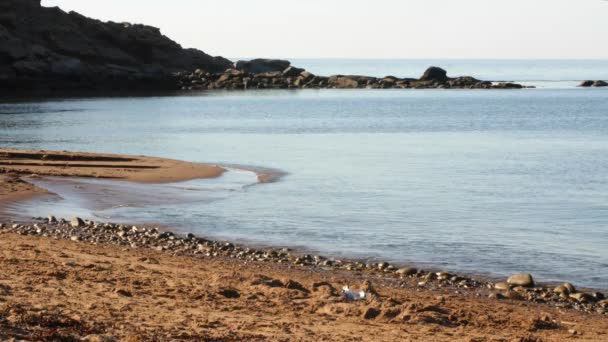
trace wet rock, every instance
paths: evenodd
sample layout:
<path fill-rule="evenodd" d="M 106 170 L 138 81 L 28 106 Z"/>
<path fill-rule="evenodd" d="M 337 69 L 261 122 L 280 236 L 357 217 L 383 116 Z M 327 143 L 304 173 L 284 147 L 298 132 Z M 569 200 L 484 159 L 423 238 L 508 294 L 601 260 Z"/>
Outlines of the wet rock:
<path fill-rule="evenodd" d="M 535 284 L 533 278 L 531 274 L 516 274 L 511 276 L 507 279 L 507 283 L 511 285 L 517 286 L 528 287 L 533 287 Z"/>
<path fill-rule="evenodd" d="M 440 82 L 442 83 L 447 81 L 448 79 L 447 75 L 447 71 L 443 69 L 438 67 L 433 66 L 428 68 L 420 78 L 420 81 L 433 81 Z"/>
<path fill-rule="evenodd" d="M 586 81 L 582 81 L 579 85 L 579 87 L 589 87 L 593 86 L 594 82 L 595 81 L 589 80 L 584 80 Z"/>

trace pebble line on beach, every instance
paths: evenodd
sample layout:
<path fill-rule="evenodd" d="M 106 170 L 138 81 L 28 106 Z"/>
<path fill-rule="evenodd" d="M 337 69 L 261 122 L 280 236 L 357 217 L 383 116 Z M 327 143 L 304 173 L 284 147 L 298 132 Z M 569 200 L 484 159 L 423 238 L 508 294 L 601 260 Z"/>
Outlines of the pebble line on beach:
<path fill-rule="evenodd" d="M 178 235 L 168 231 L 162 231 L 156 227 L 141 227 L 118 224 L 86 221 L 76 217 L 69 221 L 51 216 L 47 218 L 34 218 L 38 223 L 23 224 L 19 223 L 0 223 L 0 232 L 31 236 L 37 236 L 98 244 L 118 245 L 133 248 L 148 248 L 176 255 L 188 255 L 201 258 L 208 257 L 226 257 L 249 261 L 272 262 L 327 269 L 344 270 L 356 272 L 381 275 L 398 280 L 401 287 L 412 286 L 423 288 L 454 288 L 456 293 L 467 290 L 474 291 L 477 296 L 486 295 L 497 300 L 515 300 L 549 304 L 564 309 L 572 309 L 587 312 L 594 312 L 608 316 L 608 302 L 603 293 L 597 292 L 592 293 L 580 292 L 569 282 L 553 288 L 536 284 L 530 274 L 519 274 L 513 275 L 503 282 L 492 283 L 446 272 L 430 272 L 411 267 L 399 268 L 386 262 L 371 262 L 351 261 L 332 259 L 317 255 L 297 254 L 286 248 L 278 249 L 267 248 L 257 249 L 240 246 L 229 242 L 221 242 L 197 237 L 192 234 Z"/>

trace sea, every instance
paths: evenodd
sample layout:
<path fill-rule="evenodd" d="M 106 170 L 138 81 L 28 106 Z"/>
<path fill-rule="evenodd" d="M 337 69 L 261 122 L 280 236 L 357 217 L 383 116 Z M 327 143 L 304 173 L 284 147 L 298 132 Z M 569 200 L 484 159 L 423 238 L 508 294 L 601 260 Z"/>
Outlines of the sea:
<path fill-rule="evenodd" d="M 538 88 L 519 90 L 367 90 L 313 90 L 207 91 L 146 96 L 80 97 L 21 99 L 5 99 L 0 102 L 0 146 L 5 148 L 83 151 L 156 156 L 223 165 L 229 170 L 222 177 L 174 184 L 145 185 L 94 179 L 68 179 L 38 178 L 33 181 L 57 194 L 14 204 L 8 209 L 16 216 L 76 215 L 96 220 L 161 225 L 181 232 L 263 246 L 283 246 L 339 258 L 357 258 L 500 278 L 516 272 L 532 273 L 540 282 L 570 281 L 584 287 L 608 289 L 608 88 L 577 88 L 582 79 L 608 80 L 608 60 L 396 60 L 292 59 L 293 64 L 320 75 L 353 74 L 377 76 L 418 77 L 428 66 L 443 66 L 450 76 L 470 75 L 483 80 L 520 82 Z M 272 174 L 271 182 L 259 183 L 254 171 Z"/>

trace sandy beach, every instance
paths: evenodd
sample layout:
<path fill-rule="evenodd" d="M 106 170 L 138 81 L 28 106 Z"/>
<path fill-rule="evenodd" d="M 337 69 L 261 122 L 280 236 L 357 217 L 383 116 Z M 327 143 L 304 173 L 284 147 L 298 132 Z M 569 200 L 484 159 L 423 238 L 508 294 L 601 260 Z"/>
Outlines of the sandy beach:
<path fill-rule="evenodd" d="M 26 199 L 41 194 L 46 194 L 46 190 L 38 188 L 26 181 L 28 177 L 47 176 L 101 178 L 143 183 L 165 183 L 178 182 L 201 178 L 214 178 L 220 176 L 225 170 L 218 166 L 192 163 L 175 160 L 151 157 L 65 152 L 0 149 L 0 206 L 9 201 Z"/>
<path fill-rule="evenodd" d="M 465 276 L 407 268 L 398 269 L 388 264 L 365 265 L 358 262 L 305 255 L 282 249 L 257 249 L 191 236 L 176 236 L 153 227 L 138 227 L 90 222 L 71 222 L 53 218 L 42 218 L 29 222 L 0 224 L 0 339 L 48 340 L 54 338 L 95 341 L 152 341 L 185 340 L 233 341 L 241 340 L 278 341 L 298 340 L 425 341 L 605 341 L 608 337 L 607 302 L 587 293 L 572 293 L 571 297 L 555 294 L 553 287 L 539 285 L 528 287 L 486 281 Z M 36 175 L 98 177 L 143 182 L 169 182 L 222 175 L 223 168 L 158 158 L 61 152 L 0 150 L 1 173 L 0 202 L 19 200 L 46 192 L 27 183 L 27 178 Z M 341 292 L 344 286 L 365 290 L 365 299 L 352 301 Z"/>

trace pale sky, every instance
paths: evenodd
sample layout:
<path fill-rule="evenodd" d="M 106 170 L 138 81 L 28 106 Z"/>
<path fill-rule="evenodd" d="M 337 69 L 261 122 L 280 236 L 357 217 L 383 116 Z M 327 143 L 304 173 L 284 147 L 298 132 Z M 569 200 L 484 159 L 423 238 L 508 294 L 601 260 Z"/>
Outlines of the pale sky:
<path fill-rule="evenodd" d="M 162 32 L 185 47 L 195 47 L 213 55 L 230 57 L 329 58 L 491 58 L 608 59 L 608 1 L 602 0 L 269 0 L 41 0 L 44 6 L 59 6 L 66 11 L 73 10 L 94 18 L 124 22 L 143 23 L 161 28 Z"/>

